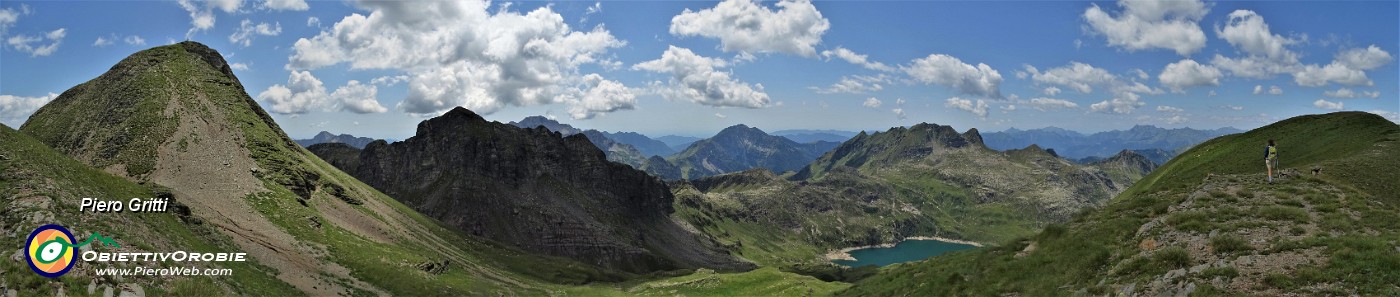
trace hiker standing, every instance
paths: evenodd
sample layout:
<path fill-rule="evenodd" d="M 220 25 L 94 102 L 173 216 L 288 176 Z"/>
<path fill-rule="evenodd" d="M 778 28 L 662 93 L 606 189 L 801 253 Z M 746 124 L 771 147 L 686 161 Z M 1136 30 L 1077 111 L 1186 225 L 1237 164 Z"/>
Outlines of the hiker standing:
<path fill-rule="evenodd" d="M 1272 183 L 1273 176 L 1272 171 L 1275 166 L 1276 168 L 1277 160 L 1277 150 L 1275 146 L 1275 141 L 1272 139 L 1270 139 L 1266 148 L 1265 162 L 1266 164 L 1266 172 L 1268 176 L 1268 182 Z"/>

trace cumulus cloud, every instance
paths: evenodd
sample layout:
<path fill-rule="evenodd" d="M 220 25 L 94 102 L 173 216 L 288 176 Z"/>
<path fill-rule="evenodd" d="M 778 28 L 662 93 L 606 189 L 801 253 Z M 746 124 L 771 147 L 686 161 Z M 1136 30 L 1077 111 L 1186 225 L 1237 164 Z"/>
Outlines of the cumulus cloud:
<path fill-rule="evenodd" d="M 54 93 L 50 93 L 44 96 L 30 97 L 7 95 L 0 95 L 0 121 L 11 127 L 18 127 L 33 113 L 38 109 L 59 95 Z"/>
<path fill-rule="evenodd" d="M 1058 87 L 1050 86 L 1052 87 L 1047 87 L 1042 91 L 1046 95 L 1053 96 L 1058 94 L 1062 91 Z"/>
<path fill-rule="evenodd" d="M 257 96 L 258 100 L 270 105 L 269 109 L 272 113 L 297 115 L 315 111 L 348 111 L 361 114 L 370 113 L 382 113 L 388 110 L 377 101 L 377 87 L 371 84 L 364 84 L 356 80 L 351 80 L 333 92 L 329 93 L 321 80 L 317 78 L 308 71 L 292 71 L 286 85 L 275 84 L 262 92 Z"/>
<path fill-rule="evenodd" d="M 1212 59 L 1212 64 L 1228 71 L 1236 76 L 1259 79 L 1266 79 L 1278 74 L 1289 73 L 1299 66 L 1297 53 L 1289 49 L 1288 46 L 1302 42 L 1301 38 L 1289 38 L 1273 33 L 1262 16 L 1253 11 L 1247 10 L 1236 10 L 1228 15 L 1228 20 L 1223 28 L 1216 28 L 1218 38 L 1223 39 L 1245 55 L 1241 57 L 1231 58 L 1218 54 Z"/>
<path fill-rule="evenodd" d="M 688 49 L 671 45 L 661 58 L 636 64 L 632 68 L 636 70 L 644 70 L 654 72 L 671 74 L 672 78 L 667 86 L 663 87 L 660 91 L 666 98 L 688 100 L 701 104 L 718 107 L 723 106 L 755 108 L 760 108 L 769 105 L 770 101 L 768 94 L 764 93 L 761 85 L 750 85 L 731 78 L 729 73 L 716 70 L 728 66 L 724 60 L 699 56 Z"/>
<path fill-rule="evenodd" d="M 1131 51 L 1156 48 L 1170 49 L 1183 56 L 1197 52 L 1205 45 L 1206 37 L 1197 22 L 1209 11 L 1209 7 L 1200 1 L 1136 1 L 1122 0 L 1117 3 L 1123 10 L 1118 16 L 1113 16 L 1095 4 L 1084 11 L 1083 17 L 1092 32 L 1105 36 L 1110 46 L 1117 46 Z"/>
<path fill-rule="evenodd" d="M 249 66 L 247 64 L 241 63 L 230 63 L 229 65 L 232 70 L 240 70 L 244 71 L 249 70 Z"/>
<path fill-rule="evenodd" d="M 1349 88 L 1342 87 L 1336 90 L 1329 91 L 1325 91 L 1322 95 L 1333 98 L 1359 98 L 1364 97 L 1373 98 L 1377 98 L 1381 95 L 1379 91 L 1355 91 Z"/>
<path fill-rule="evenodd" d="M 728 117 L 727 116 L 717 112 L 713 115 L 717 118 L 723 119 Z"/>
<path fill-rule="evenodd" d="M 1146 104 L 1140 101 L 1140 95 L 1134 93 L 1128 92 L 1117 95 L 1113 98 L 1096 103 L 1090 105 L 1090 109 L 1095 112 L 1111 112 L 1121 114 L 1129 114 L 1137 108 Z"/>
<path fill-rule="evenodd" d="M 841 47 L 839 47 L 834 50 L 826 50 L 821 52 L 821 55 L 829 59 L 833 57 L 839 58 L 853 64 L 861 66 L 868 69 L 887 72 L 891 72 L 895 70 L 895 68 L 882 63 L 868 60 L 868 56 L 866 55 L 858 54 L 848 49 Z"/>
<path fill-rule="evenodd" d="M 192 37 L 195 33 L 208 30 L 214 26 L 216 19 L 214 13 L 215 9 L 228 13 L 236 12 L 243 4 L 243 0 L 210 0 L 206 1 L 184 0 L 178 0 L 177 4 L 188 13 L 191 20 L 191 28 L 187 31 L 186 38 Z"/>
<path fill-rule="evenodd" d="M 613 80 L 608 80 L 597 74 L 589 74 L 584 77 L 583 83 L 567 92 L 564 100 L 569 106 L 568 111 L 573 119 L 590 119 L 602 114 L 622 110 L 633 110 L 637 104 L 635 92 L 621 83 Z"/>
<path fill-rule="evenodd" d="M 146 44 L 146 40 L 137 35 L 133 35 L 123 38 L 114 33 L 107 36 L 98 36 L 93 45 L 94 47 L 103 47 L 114 44 L 115 42 L 120 41 L 130 45 L 142 46 Z"/>
<path fill-rule="evenodd" d="M 276 10 L 301 11 L 305 11 L 309 9 L 309 6 L 305 0 L 265 0 L 260 6 L 267 9 Z"/>
<path fill-rule="evenodd" d="M 768 53 L 783 53 L 811 57 L 816 54 L 815 45 L 821 42 L 822 35 L 830 28 L 829 20 L 825 19 L 810 1 L 802 0 L 782 0 L 776 4 L 776 10 L 761 5 L 751 0 L 726 0 L 711 8 L 698 11 L 687 10 L 671 19 L 670 34 L 680 36 L 699 36 L 719 39 L 723 50 L 727 52 Z"/>
<path fill-rule="evenodd" d="M 932 54 L 924 58 L 915 59 L 908 65 L 899 67 L 914 80 L 928 84 L 936 84 L 954 88 L 964 94 L 992 98 L 1002 98 L 999 87 L 1003 79 L 999 72 L 987 65 L 980 63 L 975 66 L 963 62 L 957 58 L 948 55 L 938 54 Z"/>
<path fill-rule="evenodd" d="M 1184 109 L 1182 109 L 1177 107 L 1167 106 L 1157 106 L 1156 109 L 1158 112 L 1171 113 L 1179 113 L 1184 112 Z"/>
<path fill-rule="evenodd" d="M 1216 67 L 1200 64 L 1193 60 L 1189 59 L 1184 59 L 1167 65 L 1159 75 L 1158 78 L 1162 85 L 1169 87 L 1174 92 L 1184 92 L 1185 88 L 1201 86 L 1218 86 L 1223 75 Z"/>
<path fill-rule="evenodd" d="M 883 89 L 885 84 L 888 84 L 891 80 L 887 75 L 881 74 L 882 75 L 870 76 L 857 75 L 853 76 L 844 76 L 837 82 L 826 88 L 810 87 L 809 88 L 821 94 L 843 93 L 856 94 L 864 93 L 870 91 L 879 91 Z"/>
<path fill-rule="evenodd" d="M 951 97 L 946 100 L 945 106 L 952 108 L 969 112 L 981 119 L 986 119 L 988 111 L 988 105 L 984 100 L 980 99 L 974 101 L 969 99 L 964 99 L 957 97 Z"/>
<path fill-rule="evenodd" d="M 594 64 L 610 67 L 618 64 L 606 58 L 607 50 L 626 45 L 601 26 L 585 31 L 575 31 L 548 5 L 524 13 L 503 9 L 488 11 L 489 2 L 480 1 L 429 1 L 425 2 L 369 1 L 356 6 L 369 11 L 368 15 L 357 13 L 345 17 L 316 36 L 297 40 L 287 65 L 291 70 L 312 69 L 343 63 L 348 63 L 351 69 L 380 69 L 399 70 L 409 77 L 407 94 L 396 108 L 409 113 L 430 115 L 459 105 L 487 115 L 507 106 L 516 106 L 561 103 L 572 87 L 587 83 L 585 75 L 578 70 L 581 65 Z"/>
<path fill-rule="evenodd" d="M 138 46 L 142 46 L 146 45 L 146 40 L 140 36 L 132 35 L 124 38 L 123 40 L 126 44 L 131 45 Z"/>
<path fill-rule="evenodd" d="M 1357 48 L 1344 50 L 1338 53 L 1335 58 L 1336 62 L 1353 69 L 1368 70 L 1374 69 L 1394 61 L 1394 57 L 1389 53 L 1381 49 L 1375 45 L 1371 45 L 1365 49 Z"/>
<path fill-rule="evenodd" d="M 229 36 L 229 41 L 234 44 L 238 44 L 244 47 L 250 46 L 253 39 L 258 35 L 267 36 L 276 36 L 280 34 L 282 30 L 279 21 L 272 24 L 266 23 L 260 23 L 254 24 L 250 19 L 245 19 L 240 23 L 240 27 L 233 34 Z"/>
<path fill-rule="evenodd" d="M 907 116 L 903 108 L 895 108 L 891 110 L 894 114 L 895 114 L 897 119 L 902 120 L 908 119 L 907 118 Z"/>
<path fill-rule="evenodd" d="M 1078 107 L 1078 104 L 1067 100 L 1041 97 L 1042 98 L 1031 98 L 1026 104 L 1037 110 L 1046 111 L 1060 109 L 1074 109 Z M 1008 110 L 1014 110 L 1016 106 L 1012 105 Z"/>
<path fill-rule="evenodd" d="M 370 81 L 371 84 L 389 86 L 393 86 L 400 83 L 407 81 L 409 77 L 405 75 L 398 75 L 396 76 L 383 76 L 375 78 Z"/>
<path fill-rule="evenodd" d="M 342 110 L 350 111 L 358 114 L 377 113 L 382 113 L 387 111 L 388 109 L 378 103 L 376 98 L 377 92 L 377 87 L 370 84 L 362 84 L 356 80 L 349 80 L 345 86 L 338 88 L 330 95 L 331 99 L 341 104 Z"/>
<path fill-rule="evenodd" d="M 288 79 L 287 85 L 275 84 L 262 92 L 257 96 L 259 100 L 271 105 L 270 112 L 281 114 L 303 114 L 318 109 L 324 109 L 330 105 L 327 92 L 321 80 L 315 77 L 308 71 L 292 71 Z"/>
<path fill-rule="evenodd" d="M 878 108 L 882 105 L 882 101 L 881 101 L 874 97 L 870 97 L 864 101 L 862 105 L 865 107 L 872 108 Z"/>
<path fill-rule="evenodd" d="M 1042 72 L 1035 67 L 1028 65 L 1024 66 L 1025 71 L 1032 80 L 1039 84 L 1047 84 L 1063 86 L 1081 93 L 1093 93 L 1096 88 L 1106 90 L 1113 98 L 1090 105 L 1091 111 L 1127 114 L 1143 105 L 1140 94 L 1162 94 L 1162 90 L 1150 87 L 1142 83 L 1133 81 L 1126 81 L 1104 69 L 1080 62 L 1072 62 L 1068 65 L 1049 69 Z"/>
<path fill-rule="evenodd" d="M 321 23 L 320 19 L 318 17 L 312 16 L 308 18 L 306 24 L 309 27 L 320 27 Z"/>
<path fill-rule="evenodd" d="M 20 4 L 18 11 L 13 7 L 0 9 L 0 36 L 6 35 L 9 28 L 13 27 L 19 20 L 21 16 L 29 15 L 33 12 L 27 4 Z"/>
<path fill-rule="evenodd" d="M 1333 102 L 1322 99 L 1319 99 L 1313 103 L 1314 106 L 1321 109 L 1334 110 L 1339 110 L 1344 108 L 1344 104 L 1341 102 Z"/>
<path fill-rule="evenodd" d="M 7 44 L 18 51 L 29 54 L 33 57 L 48 56 L 54 53 L 61 44 L 66 34 L 66 28 L 60 28 L 46 33 L 41 36 L 33 36 L 21 34 L 12 36 L 6 40 Z M 43 43 L 47 40 L 47 44 Z"/>
<path fill-rule="evenodd" d="M 1256 95 L 1264 94 L 1277 95 L 1282 95 L 1283 91 L 1280 87 L 1276 86 L 1271 86 L 1266 89 L 1261 85 L 1256 85 L 1252 93 Z"/>

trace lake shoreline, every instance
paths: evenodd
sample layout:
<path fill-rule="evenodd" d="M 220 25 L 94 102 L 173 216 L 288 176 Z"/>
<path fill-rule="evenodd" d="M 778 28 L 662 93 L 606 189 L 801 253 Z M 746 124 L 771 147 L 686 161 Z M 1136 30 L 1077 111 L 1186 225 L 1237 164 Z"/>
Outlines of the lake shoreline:
<path fill-rule="evenodd" d="M 873 245 L 850 247 L 830 251 L 823 256 L 828 261 L 840 260 L 853 261 L 857 260 L 849 253 L 852 251 L 870 248 L 890 248 L 905 241 L 912 240 L 932 240 L 950 243 L 970 245 L 979 248 L 984 246 L 983 244 L 976 242 L 964 240 L 953 239 L 935 236 L 912 236 L 893 243 L 885 243 Z"/>

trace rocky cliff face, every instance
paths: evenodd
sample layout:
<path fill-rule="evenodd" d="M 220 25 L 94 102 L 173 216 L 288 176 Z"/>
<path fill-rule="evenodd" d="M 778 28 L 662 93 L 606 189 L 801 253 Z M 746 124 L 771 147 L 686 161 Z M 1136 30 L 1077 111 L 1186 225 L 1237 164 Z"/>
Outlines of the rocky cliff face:
<path fill-rule="evenodd" d="M 373 142 L 356 155 L 347 154 L 345 147 L 315 146 L 313 152 L 370 185 L 428 215 L 466 232 L 486 237 L 531 251 L 571 258 L 604 267 L 632 272 L 644 272 L 681 268 L 704 267 L 726 269 L 747 269 L 750 264 L 738 262 L 701 235 L 693 234 L 671 219 L 673 196 L 661 180 L 624 165 L 611 162 L 583 135 L 562 136 L 543 128 L 526 129 L 487 121 L 460 106 L 441 116 L 419 123 L 416 135 L 402 142 Z"/>

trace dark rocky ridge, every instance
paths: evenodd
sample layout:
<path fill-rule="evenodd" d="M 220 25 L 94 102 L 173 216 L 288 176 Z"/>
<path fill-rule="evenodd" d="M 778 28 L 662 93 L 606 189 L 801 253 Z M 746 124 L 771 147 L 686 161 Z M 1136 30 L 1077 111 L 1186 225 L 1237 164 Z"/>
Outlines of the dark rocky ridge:
<path fill-rule="evenodd" d="M 309 149 L 332 164 L 415 209 L 461 230 L 536 252 L 567 257 L 604 267 L 632 272 L 645 272 L 682 268 L 708 267 L 729 270 L 751 269 L 753 265 L 734 260 L 709 239 L 687 231 L 671 219 L 673 196 L 661 180 L 624 165 L 611 162 L 583 135 L 564 136 L 543 128 L 526 129 L 488 121 L 460 106 L 441 116 L 419 123 L 415 137 L 390 144 L 383 141 L 372 142 L 356 155 L 351 148 L 338 145 L 317 145 Z"/>

